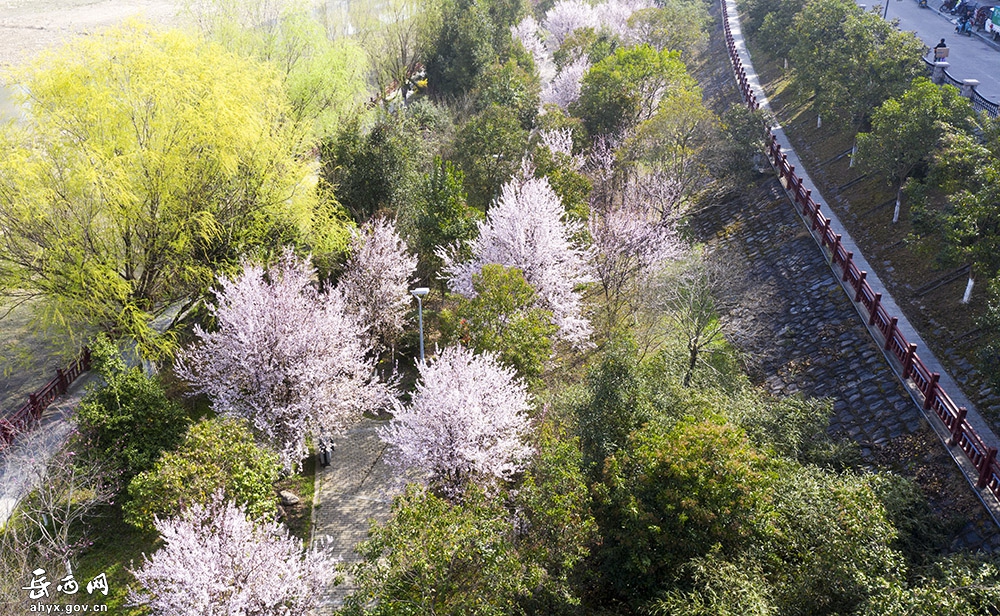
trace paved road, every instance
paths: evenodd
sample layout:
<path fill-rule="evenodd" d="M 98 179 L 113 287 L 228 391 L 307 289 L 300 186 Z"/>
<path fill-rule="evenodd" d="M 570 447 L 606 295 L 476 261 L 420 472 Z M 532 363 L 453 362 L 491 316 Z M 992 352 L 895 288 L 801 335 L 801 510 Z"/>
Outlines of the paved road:
<path fill-rule="evenodd" d="M 928 8 L 920 8 L 915 0 L 888 0 L 888 20 L 897 19 L 901 30 L 913 32 L 931 49 L 941 38 L 945 38 L 950 49 L 948 73 L 957 79 L 976 79 L 980 81 L 979 94 L 992 101 L 1000 101 L 1000 47 L 985 36 L 985 32 L 968 36 L 958 35 L 955 31 L 955 17 L 937 10 L 942 4 L 941 0 L 930 0 Z M 877 3 L 868 2 L 868 6 L 886 7 L 885 2 Z"/>

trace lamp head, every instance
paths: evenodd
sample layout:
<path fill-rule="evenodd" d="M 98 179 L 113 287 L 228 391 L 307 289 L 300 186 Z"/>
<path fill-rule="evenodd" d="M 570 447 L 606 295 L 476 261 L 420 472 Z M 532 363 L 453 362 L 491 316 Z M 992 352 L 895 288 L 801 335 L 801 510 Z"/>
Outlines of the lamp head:
<path fill-rule="evenodd" d="M 429 293 L 429 288 L 425 287 L 416 288 L 411 290 L 410 292 L 414 297 L 418 298 L 422 298 Z"/>

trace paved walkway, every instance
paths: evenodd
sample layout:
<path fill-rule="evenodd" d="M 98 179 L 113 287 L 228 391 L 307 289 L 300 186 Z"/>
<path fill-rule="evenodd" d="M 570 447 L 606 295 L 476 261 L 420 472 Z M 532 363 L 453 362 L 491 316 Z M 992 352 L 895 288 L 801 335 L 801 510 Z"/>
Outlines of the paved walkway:
<path fill-rule="evenodd" d="M 47 461 L 64 445 L 74 425 L 67 420 L 72 414 L 87 391 L 87 386 L 100 378 L 93 372 L 88 372 L 76 379 L 65 394 L 54 401 L 43 413 L 39 426 L 27 434 L 20 435 L 12 447 L 0 455 L 0 526 L 4 525 L 18 503 L 32 488 L 33 473 L 29 469 L 40 461 Z"/>
<path fill-rule="evenodd" d="M 314 502 L 313 543 L 331 548 L 334 554 L 342 559 L 346 569 L 360 561 L 360 557 L 354 550 L 354 546 L 366 539 L 371 520 L 385 521 L 389 516 L 392 497 L 401 492 L 407 478 L 386 463 L 385 457 L 386 445 L 377 437 L 376 430 L 384 421 L 367 420 L 335 439 L 330 466 L 318 467 Z M 348 574 L 346 582 L 334 588 L 327 599 L 330 606 L 339 607 L 354 588 Z M 408 480 L 415 480 L 417 476 L 410 476 Z"/>
<path fill-rule="evenodd" d="M 859 269 L 868 272 L 867 280 L 874 292 L 883 294 L 881 302 L 887 312 L 899 319 L 897 326 L 908 341 L 918 345 L 918 354 L 930 371 L 940 373 L 940 383 L 955 403 L 968 409 L 967 419 L 988 446 L 1000 447 L 1000 441 L 956 383 L 930 351 L 915 328 L 908 321 L 846 229 L 831 209 L 793 149 L 782 127 L 776 124 L 772 129 L 789 161 L 794 166 L 806 189 L 811 190 L 812 198 L 821 205 L 821 210 L 831 221 L 831 227 L 835 233 L 842 235 L 842 243 L 845 249 L 853 253 L 854 261 Z M 730 22 L 730 26 L 744 70 L 761 107 L 769 109 L 768 99 L 761 87 L 741 33 L 736 4 L 736 0 L 723 0 L 726 4 Z M 1000 526 L 1000 502 L 987 491 L 974 489 L 977 473 L 963 453 L 956 447 L 944 445 L 996 522 Z M 944 444 L 949 434 L 935 415 L 921 412 Z M 825 363 L 831 359 L 828 351 L 816 356 L 814 360 Z M 915 404 L 919 402 L 916 392 L 906 387 Z M 830 276 L 847 290 L 847 283 L 840 280 L 840 276 Z M 803 228 L 802 232 L 806 238 L 811 237 Z M 867 319 L 862 319 L 860 323 L 867 324 Z M 789 203 L 788 210 L 795 210 Z M 812 253 L 819 253 L 814 247 Z M 895 370 L 894 363 L 888 363 Z"/>

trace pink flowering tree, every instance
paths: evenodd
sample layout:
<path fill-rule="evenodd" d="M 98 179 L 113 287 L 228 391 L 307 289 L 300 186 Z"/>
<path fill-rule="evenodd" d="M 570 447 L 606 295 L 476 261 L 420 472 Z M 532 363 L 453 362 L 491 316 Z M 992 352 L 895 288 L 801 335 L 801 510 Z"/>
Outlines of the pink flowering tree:
<path fill-rule="evenodd" d="M 537 291 L 539 307 L 552 312 L 554 324 L 558 327 L 557 337 L 576 344 L 583 344 L 591 334 L 590 324 L 583 315 L 579 287 L 593 280 L 589 259 L 589 252 L 574 241 L 582 229 L 582 224 L 567 219 L 562 203 L 545 178 L 532 178 L 530 169 L 525 166 L 520 175 L 504 186 L 496 203 L 490 209 L 487 219 L 479 223 L 479 236 L 467 244 L 472 260 L 458 262 L 456 255 L 462 254 L 457 246 L 439 253 L 445 262 L 444 274 L 452 290 L 466 297 L 474 297 L 473 275 L 478 274 L 484 264 L 493 263 L 520 269 L 526 281 Z"/>
<path fill-rule="evenodd" d="M 525 50 L 531 54 L 543 84 L 549 82 L 557 73 L 552 51 L 546 46 L 545 41 L 548 37 L 548 33 L 542 29 L 534 17 L 528 16 L 511 28 L 511 33 L 514 39 L 520 41 Z"/>
<path fill-rule="evenodd" d="M 417 264 L 417 257 L 409 253 L 407 245 L 397 232 L 393 221 L 380 217 L 367 222 L 359 232 L 355 232 L 351 241 L 351 254 L 337 288 L 344 300 L 346 310 L 355 317 L 365 330 L 373 347 L 380 350 L 394 348 L 399 335 L 403 332 L 410 303 L 409 289 Z"/>
<path fill-rule="evenodd" d="M 307 615 L 317 613 L 326 588 L 333 580 L 336 562 L 328 553 L 320 551 L 304 551 L 301 540 L 289 536 L 288 529 L 276 522 L 258 523 L 249 520 L 242 508 L 224 501 L 219 493 L 208 506 L 194 504 L 178 517 L 155 521 L 164 545 L 151 556 L 146 556 L 141 567 L 133 572 L 141 589 L 129 593 L 129 601 L 134 605 L 148 607 L 154 616 L 189 616 L 195 614 L 225 614 L 233 616 L 251 616 L 261 614 Z"/>
<path fill-rule="evenodd" d="M 545 13 L 544 28 L 552 38 L 552 42 L 550 48 L 554 50 L 559 48 L 568 36 L 578 29 L 585 28 L 600 29 L 601 25 L 599 14 L 592 4 L 581 0 L 559 0 Z"/>
<path fill-rule="evenodd" d="M 655 6 L 648 0 L 612 0 L 596 5 L 580 0 L 561 0 L 553 5 L 545 15 L 541 24 L 532 17 L 527 17 L 511 28 L 511 34 L 531 54 L 538 69 L 542 88 L 540 100 L 542 105 L 553 104 L 565 109 L 579 98 L 582 78 L 592 64 L 585 54 L 578 57 L 570 56 L 563 66 L 557 67 L 554 56 L 569 35 L 579 29 L 604 30 L 621 40 L 622 44 L 629 45 L 642 41 L 643 29 L 630 25 L 631 18 L 636 12 Z"/>
<path fill-rule="evenodd" d="M 677 234 L 674 224 L 651 217 L 650 212 L 635 202 L 626 202 L 619 206 L 601 213 L 594 212 L 588 221 L 588 225 L 594 248 L 594 270 L 603 290 L 609 325 L 616 322 L 622 308 L 630 299 L 629 291 L 636 285 L 640 284 L 665 263 L 678 259 L 686 254 L 687 247 Z"/>
<path fill-rule="evenodd" d="M 678 235 L 676 228 L 680 215 L 678 205 L 680 198 L 679 188 L 670 175 L 660 171 L 623 171 L 617 164 L 617 153 L 625 137 L 601 136 L 595 142 L 590 154 L 589 164 L 594 187 L 591 196 L 591 214 L 588 220 L 588 230 L 592 239 L 594 271 L 603 291 L 609 329 L 616 323 L 624 306 L 638 297 L 635 291 L 666 263 L 680 259 L 687 254 L 688 248 Z"/>
<path fill-rule="evenodd" d="M 541 104 L 555 104 L 565 110 L 580 97 L 582 78 L 591 66 L 588 58 L 581 57 L 565 65 L 552 80 L 544 83 L 540 97 Z"/>
<path fill-rule="evenodd" d="M 533 449 L 525 442 L 530 427 L 531 399 L 524 382 L 517 378 L 513 369 L 502 365 L 491 352 L 476 354 L 461 346 L 446 347 L 432 362 L 418 364 L 420 379 L 409 406 L 398 410 L 393 422 L 378 431 L 380 438 L 392 447 L 391 461 L 397 466 L 418 469 L 426 474 L 431 485 L 450 498 L 459 497 L 468 481 L 496 482 L 506 480 L 523 468 Z"/>
<path fill-rule="evenodd" d="M 319 293 L 313 283 L 314 273 L 308 260 L 299 259 L 288 251 L 269 269 L 248 262 L 236 280 L 221 280 L 216 305 L 208 307 L 218 327 L 212 333 L 195 326 L 196 343 L 178 353 L 174 371 L 191 385 L 194 392 L 208 394 L 217 413 L 246 417 L 260 439 L 275 446 L 286 469 L 298 468 L 307 451 L 306 440 L 326 438 L 389 401 L 390 387 L 377 380 L 363 329 L 344 309 L 340 295 Z"/>

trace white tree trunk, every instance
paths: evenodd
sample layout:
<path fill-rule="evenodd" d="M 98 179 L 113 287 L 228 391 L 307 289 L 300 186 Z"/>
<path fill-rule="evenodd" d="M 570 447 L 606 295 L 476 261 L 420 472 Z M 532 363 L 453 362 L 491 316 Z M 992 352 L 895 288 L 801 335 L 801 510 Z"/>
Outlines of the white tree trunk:
<path fill-rule="evenodd" d="M 817 115 L 817 119 L 816 126 L 817 129 L 821 128 L 822 124 L 821 116 L 819 115 Z"/>
<path fill-rule="evenodd" d="M 900 211 L 901 205 L 901 187 L 897 192 L 892 223 L 897 223 L 899 218 Z"/>
<path fill-rule="evenodd" d="M 852 148 L 849 160 L 849 168 L 853 168 L 854 164 L 854 160 L 857 150 L 857 144 L 856 139 Z"/>
<path fill-rule="evenodd" d="M 970 272 L 970 276 L 968 280 L 967 284 L 961 303 L 966 304 L 970 301 L 974 283 L 973 277 Z"/>

